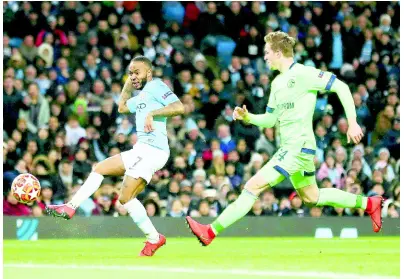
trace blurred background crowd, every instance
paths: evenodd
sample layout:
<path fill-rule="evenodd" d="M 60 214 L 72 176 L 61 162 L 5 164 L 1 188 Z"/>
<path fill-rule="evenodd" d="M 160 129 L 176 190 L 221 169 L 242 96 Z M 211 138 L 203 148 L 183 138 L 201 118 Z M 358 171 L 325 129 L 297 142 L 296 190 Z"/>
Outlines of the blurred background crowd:
<path fill-rule="evenodd" d="M 334 187 L 369 196 L 377 194 L 387 198 L 382 216 L 399 218 L 400 196 L 399 173 L 400 166 L 399 19 L 399 2 L 312 2 L 302 1 L 260 2 L 136 2 L 107 1 L 99 2 L 27 2 L 3 1 L 3 180 L 4 214 L 41 216 L 46 205 L 52 203 L 60 204 L 68 201 L 80 187 L 96 162 L 129 149 L 137 142 L 135 115 L 122 115 L 117 112 L 117 105 L 122 87 L 127 76 L 127 66 L 133 56 L 144 55 L 154 62 L 154 77 L 159 77 L 180 97 L 186 108 L 185 115 L 172 118 L 167 124 L 171 155 L 166 167 L 154 174 L 150 184 L 140 196 L 149 216 L 216 216 L 239 195 L 246 181 L 266 163 L 280 146 L 277 127 L 263 129 L 232 121 L 233 107 L 245 104 L 251 113 L 264 113 L 272 83 L 278 72 L 269 71 L 263 60 L 263 37 L 270 31 L 281 30 L 296 38 L 295 55 L 297 62 L 331 71 L 350 85 L 359 121 L 365 133 L 364 139 L 356 147 L 346 141 L 347 122 L 337 94 L 319 92 L 313 123 L 317 144 L 316 162 L 318 187 Z M 306 208 L 288 180 L 273 188 L 269 189 L 256 201 L 249 216 L 364 216 L 364 211 L 356 209 Z M 80 206 L 78 214 L 83 216 L 102 215 L 120 216 L 128 214 L 117 200 L 122 178 L 107 177 L 97 192 Z M 18 204 L 9 192 L 12 181 L 19 173 L 31 172 L 41 180 L 42 194 L 38 201 L 30 205 Z"/>

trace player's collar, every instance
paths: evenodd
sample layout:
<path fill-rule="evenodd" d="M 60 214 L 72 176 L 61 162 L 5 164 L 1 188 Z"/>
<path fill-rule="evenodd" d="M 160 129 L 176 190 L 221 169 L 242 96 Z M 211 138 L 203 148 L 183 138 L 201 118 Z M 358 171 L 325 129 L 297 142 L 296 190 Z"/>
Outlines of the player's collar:
<path fill-rule="evenodd" d="M 292 69 L 292 68 L 296 63 L 297 62 L 293 62 L 289 68 L 289 70 Z"/>

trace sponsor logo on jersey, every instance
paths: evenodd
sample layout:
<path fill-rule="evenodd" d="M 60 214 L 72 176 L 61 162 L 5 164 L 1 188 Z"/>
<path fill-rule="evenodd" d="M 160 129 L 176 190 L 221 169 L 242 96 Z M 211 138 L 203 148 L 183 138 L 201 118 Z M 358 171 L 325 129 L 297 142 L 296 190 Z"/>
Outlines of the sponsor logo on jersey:
<path fill-rule="evenodd" d="M 288 88 L 293 88 L 295 85 L 295 80 L 294 79 L 290 79 L 287 84 Z"/>
<path fill-rule="evenodd" d="M 324 74 L 324 71 L 320 71 L 319 75 L 317 76 L 320 78 L 322 78 Z"/>
<path fill-rule="evenodd" d="M 142 109 L 146 108 L 146 104 L 144 103 L 139 103 L 136 108 L 136 111 L 140 112 Z"/>
<path fill-rule="evenodd" d="M 286 110 L 293 109 L 294 107 L 294 102 L 286 102 L 288 103 L 284 103 L 277 105 L 277 108 L 280 110 Z"/>
<path fill-rule="evenodd" d="M 166 93 L 161 97 L 164 99 L 164 100 L 168 98 L 167 97 L 173 94 L 174 93 L 170 91 Z"/>

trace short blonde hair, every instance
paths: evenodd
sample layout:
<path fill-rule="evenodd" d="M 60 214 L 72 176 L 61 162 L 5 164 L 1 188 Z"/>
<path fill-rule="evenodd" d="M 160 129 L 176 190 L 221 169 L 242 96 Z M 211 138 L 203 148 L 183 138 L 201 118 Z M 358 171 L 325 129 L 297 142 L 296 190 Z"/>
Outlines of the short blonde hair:
<path fill-rule="evenodd" d="M 281 51 L 284 56 L 287 57 L 293 57 L 294 53 L 293 50 L 295 43 L 296 45 L 296 40 L 288 35 L 287 33 L 279 31 L 275 31 L 277 32 L 271 32 L 264 37 L 265 42 L 269 44 L 270 44 L 272 50 L 275 51 Z"/>

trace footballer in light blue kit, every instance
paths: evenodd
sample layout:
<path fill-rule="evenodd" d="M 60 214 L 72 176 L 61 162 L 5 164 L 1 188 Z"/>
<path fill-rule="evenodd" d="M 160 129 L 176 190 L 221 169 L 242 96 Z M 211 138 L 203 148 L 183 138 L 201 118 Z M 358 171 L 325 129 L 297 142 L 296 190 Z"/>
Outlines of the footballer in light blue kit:
<path fill-rule="evenodd" d="M 124 176 L 123 184 L 119 196 L 119 201 L 128 212 L 138 227 L 143 231 L 147 239 L 144 247 L 139 256 L 153 256 L 156 251 L 167 242 L 163 235 L 159 234 L 149 218 L 143 205 L 136 197 L 142 192 L 156 171 L 164 167 L 170 155 L 166 127 L 167 117 L 179 115 L 184 113 L 184 106 L 178 98 L 165 83 L 158 79 L 153 79 L 152 72 L 152 62 L 144 56 L 136 56 L 129 65 L 129 77 L 126 81 L 121 93 L 118 111 L 123 114 L 136 113 L 136 127 L 138 140 L 131 150 L 123 152 L 98 163 L 93 169 L 86 181 L 67 204 L 59 205 L 48 205 L 47 213 L 56 217 L 71 219 L 79 206 L 93 194 L 100 186 L 105 176 Z"/>
<path fill-rule="evenodd" d="M 167 137 L 166 126 L 167 116 L 158 116 L 154 117 L 153 125 L 155 129 L 151 132 L 145 132 L 144 130 L 146 118 L 150 112 L 164 107 L 172 103 L 179 101 L 178 97 L 170 89 L 161 79 L 154 79 L 147 83 L 141 91 L 137 91 L 133 97 L 127 101 L 127 107 L 131 113 L 136 113 L 136 127 L 138 138 L 138 142 L 144 143 L 165 151 L 169 154 L 168 138 Z"/>

